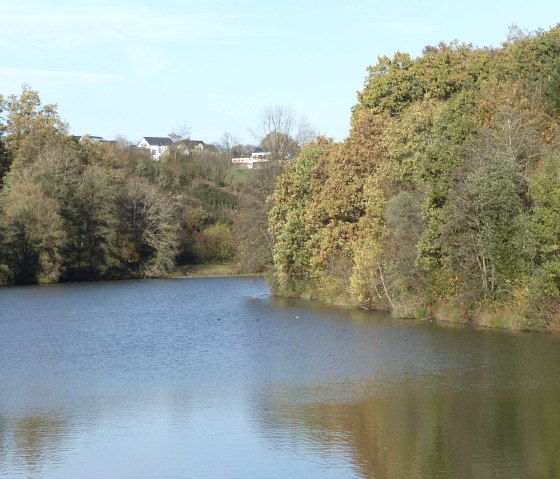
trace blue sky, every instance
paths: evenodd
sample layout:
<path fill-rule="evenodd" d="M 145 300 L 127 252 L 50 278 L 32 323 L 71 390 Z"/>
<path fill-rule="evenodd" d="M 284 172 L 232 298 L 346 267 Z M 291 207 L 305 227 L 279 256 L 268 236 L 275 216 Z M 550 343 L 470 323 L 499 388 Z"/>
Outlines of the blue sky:
<path fill-rule="evenodd" d="M 58 103 L 60 115 L 69 123 L 71 133 L 99 135 L 111 140 L 119 133 L 134 142 L 144 136 L 162 136 L 188 125 L 192 138 L 215 143 L 227 131 L 245 142 L 253 142 L 250 129 L 255 129 L 260 111 L 267 106 L 285 105 L 305 117 L 317 131 L 341 141 L 348 133 L 350 110 L 356 99 L 356 92 L 362 88 L 367 66 L 376 63 L 378 55 L 391 55 L 398 50 L 418 55 L 426 45 L 455 39 L 480 46 L 499 46 L 506 38 L 509 26 L 514 23 L 527 30 L 547 29 L 560 22 L 560 1 L 503 0 L 458 2 L 435 0 L 413 1 L 315 0 L 162 0 L 154 1 L 0 0 L 0 94 L 19 93 L 24 82 L 39 91 L 43 102 Z"/>

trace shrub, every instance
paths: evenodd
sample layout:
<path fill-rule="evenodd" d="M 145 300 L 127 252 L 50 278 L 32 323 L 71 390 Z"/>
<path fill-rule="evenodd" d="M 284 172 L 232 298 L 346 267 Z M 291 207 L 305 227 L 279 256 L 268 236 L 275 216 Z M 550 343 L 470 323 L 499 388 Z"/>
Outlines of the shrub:
<path fill-rule="evenodd" d="M 232 260 L 234 251 L 231 230 L 226 224 L 219 223 L 210 226 L 195 235 L 193 248 L 199 263 L 224 262 Z"/>

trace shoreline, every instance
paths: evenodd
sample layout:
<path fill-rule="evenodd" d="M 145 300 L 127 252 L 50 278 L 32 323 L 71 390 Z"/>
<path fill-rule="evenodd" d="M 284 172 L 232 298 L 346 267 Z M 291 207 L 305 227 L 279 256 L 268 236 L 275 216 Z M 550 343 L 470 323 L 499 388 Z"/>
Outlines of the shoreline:
<path fill-rule="evenodd" d="M 305 301 L 312 301 L 348 310 L 358 310 L 386 312 L 396 320 L 408 320 L 446 325 L 451 324 L 477 328 L 527 333 L 540 333 L 560 337 L 560 325 L 556 322 L 545 324 L 530 319 L 506 306 L 501 308 L 496 305 L 488 305 L 475 313 L 469 313 L 462 308 L 454 307 L 449 304 L 441 304 L 436 307 L 427 308 L 417 311 L 412 315 L 394 315 L 392 311 L 372 310 L 358 306 L 341 298 L 320 298 L 304 294 L 293 298 Z M 175 269 L 172 273 L 155 278 L 127 278 L 108 280 L 82 281 L 71 281 L 67 283 L 83 283 L 109 281 L 122 281 L 142 279 L 184 279 L 207 278 L 253 278 L 266 279 L 266 275 L 262 273 L 240 273 L 236 271 L 238 265 L 234 263 L 187 265 Z M 34 285 L 11 285 L 0 288 L 3 289 L 13 287 L 30 286 Z M 45 285 L 63 284 L 67 282 L 55 282 L 53 283 L 41 283 Z M 273 296 L 289 298 L 289 296 L 278 295 L 272 292 Z"/>
<path fill-rule="evenodd" d="M 558 320 L 547 322 L 531 317 L 508 304 L 488 304 L 472 311 L 447 303 L 443 303 L 415 310 L 410 314 L 398 315 L 392 310 L 379 310 L 364 308 L 340 297 L 332 298 L 325 297 L 319 298 L 309 294 L 302 294 L 293 298 L 305 301 L 316 301 L 320 303 L 345 309 L 349 309 L 388 313 L 394 320 L 406 320 L 446 325 L 451 324 L 477 328 L 525 333 L 540 333 L 553 336 L 560 337 L 560 325 Z M 290 297 L 274 294 L 280 297 Z"/>
<path fill-rule="evenodd" d="M 189 265 L 183 266 L 168 274 L 165 278 L 173 279 L 194 278 L 229 277 L 255 277 L 264 278 L 265 274 L 253 273 L 240 273 L 236 271 L 237 267 L 236 263 L 223 263 L 221 264 L 211 264 Z"/>

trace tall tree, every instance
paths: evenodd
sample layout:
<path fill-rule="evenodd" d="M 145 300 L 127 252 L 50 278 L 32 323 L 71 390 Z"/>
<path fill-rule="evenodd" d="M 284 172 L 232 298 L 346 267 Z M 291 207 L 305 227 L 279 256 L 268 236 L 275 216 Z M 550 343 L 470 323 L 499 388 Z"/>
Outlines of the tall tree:
<path fill-rule="evenodd" d="M 67 132 L 67 126 L 60 118 L 57 111 L 57 105 L 53 104 L 42 105 L 38 92 L 27 85 L 23 85 L 21 94 L 18 96 L 14 94 L 7 97 L 0 106 L 0 114 L 3 110 L 4 121 L 0 122 L 0 135 L 5 143 L 8 150 L 14 157 L 14 161 L 24 164 L 31 162 L 45 144 L 54 138 L 64 136 Z"/>
<path fill-rule="evenodd" d="M 306 211 L 312 201 L 312 173 L 320 158 L 333 143 L 321 137 L 318 142 L 305 146 L 299 156 L 289 163 L 279 180 L 269 201 L 273 205 L 269 215 L 269 230 L 273 237 L 274 271 L 277 290 L 286 295 L 299 295 L 309 288 L 309 284 L 312 280 L 311 263 L 312 255 L 307 243 L 312 233 L 305 219 Z"/>
<path fill-rule="evenodd" d="M 305 118 L 298 118 L 295 112 L 290 108 L 278 105 L 264 108 L 259 115 L 257 126 L 253 133 L 260 146 L 266 151 L 270 153 L 270 159 L 274 161 L 279 160 L 285 160 L 293 158 L 297 155 L 302 146 L 312 141 L 316 135 Z"/>
<path fill-rule="evenodd" d="M 120 213 L 120 229 L 119 233 L 121 250 L 124 261 L 132 266 L 137 273 L 150 277 L 157 276 L 172 270 L 174 266 L 179 244 L 179 229 L 174 214 L 174 206 L 169 196 L 153 185 L 140 178 L 132 178 L 126 184 L 118 200 Z"/>
<path fill-rule="evenodd" d="M 272 256 L 273 238 L 268 227 L 268 216 L 271 205 L 267 200 L 274 191 L 277 179 L 284 169 L 283 163 L 274 161 L 260 168 L 253 170 L 242 187 L 239 208 L 233 227 L 233 232 L 237 246 L 237 252 L 241 270 L 245 272 L 251 272 L 260 273 L 268 271 L 272 264 Z"/>
<path fill-rule="evenodd" d="M 71 197 L 71 204 L 67 204 L 68 223 L 68 229 L 71 233 L 66 251 L 68 264 L 66 274 L 67 278 L 76 279 L 101 279 L 115 264 L 115 235 L 117 226 L 116 207 L 116 188 L 106 169 L 99 165 L 94 164 L 87 166 L 81 174 L 75 180 L 75 189 Z"/>
<path fill-rule="evenodd" d="M 21 177 L 12 180 L 0 202 L 0 228 L 3 234 L 2 249 L 3 262 L 9 266 L 12 272 L 14 281 L 19 284 L 26 284 L 38 282 L 52 282 L 58 280 L 60 274 L 62 261 L 61 253 L 65 240 L 65 234 L 63 228 L 63 222 L 58 212 L 59 206 L 56 200 L 48 197 L 26 177 Z"/>

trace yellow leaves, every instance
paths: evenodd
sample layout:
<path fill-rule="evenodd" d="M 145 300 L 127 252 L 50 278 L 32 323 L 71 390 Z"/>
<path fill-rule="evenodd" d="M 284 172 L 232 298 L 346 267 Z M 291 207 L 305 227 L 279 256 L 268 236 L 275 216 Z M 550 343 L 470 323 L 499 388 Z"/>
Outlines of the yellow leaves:
<path fill-rule="evenodd" d="M 387 127 L 394 120 L 364 110 L 354 117 L 351 136 L 343 143 L 334 145 L 330 142 L 322 142 L 303 151 L 298 158 L 288 165 L 271 198 L 270 230 L 276 238 L 274 255 L 276 276 L 280 289 L 291 293 L 299 291 L 297 283 L 302 277 L 314 278 L 313 282 L 320 294 L 339 296 L 349 288 L 348 280 L 353 275 L 355 246 L 382 236 L 382 220 L 385 197 L 378 183 L 376 172 L 384 157 L 384 145 L 381 140 Z M 294 223 L 294 213 L 298 221 Z"/>
<path fill-rule="evenodd" d="M 541 96 L 538 81 L 543 69 L 543 56 L 559 53 L 560 41 L 555 37 L 542 44 L 543 38 L 519 46 L 518 53 L 527 47 L 527 64 L 507 64 L 508 51 L 481 49 L 455 42 L 427 48 L 416 60 L 402 53 L 380 58 L 376 65 L 368 69 L 368 78 L 353 113 L 350 136 L 343 142 L 328 146 L 312 167 L 301 158 L 288 167 L 272 198 L 271 228 L 282 249 L 276 260 L 310 258 L 305 270 L 324 294 L 338 294 L 345 283 L 353 301 L 365 307 L 413 309 L 419 304 L 463 296 L 464 303 L 476 304 L 480 259 L 485 280 L 498 285 L 505 294 L 518 288 L 517 278 L 529 273 L 532 236 L 539 236 L 543 244 L 538 254 L 555 257 L 558 251 L 556 209 L 546 186 L 533 181 L 529 198 L 526 183 L 543 154 L 559 138 L 557 121 L 549 114 L 550 109 Z M 485 249 L 483 257 L 476 254 L 483 238 L 492 248 L 492 259 Z M 528 214 L 539 218 L 533 234 L 526 228 Z M 283 268 L 284 280 L 289 283 L 291 272 Z M 535 61 L 536 75 L 530 74 L 530 67 Z M 293 214 L 302 222 L 294 227 Z"/>
<path fill-rule="evenodd" d="M 366 206 L 363 192 L 365 179 L 374 173 L 383 158 L 381 139 L 383 132 L 390 120 L 370 113 L 362 112 L 354 122 L 351 136 L 344 142 L 331 148 L 320 160 L 313 172 L 312 189 L 315 199 L 308 212 L 307 218 L 316 228 L 341 223 L 356 223 L 364 213 Z"/>
<path fill-rule="evenodd" d="M 548 113 L 549 109 L 543 97 L 540 87 L 525 79 L 505 82 L 494 79 L 485 84 L 479 94 L 478 107 L 474 120 L 478 126 L 487 128 L 492 127 L 501 111 L 509 109 L 519 118 L 525 130 L 533 130 L 536 140 L 544 144 L 552 144 L 558 137 L 558 124 Z"/>

